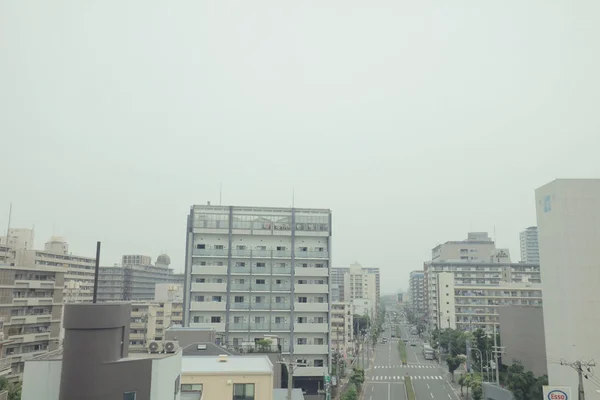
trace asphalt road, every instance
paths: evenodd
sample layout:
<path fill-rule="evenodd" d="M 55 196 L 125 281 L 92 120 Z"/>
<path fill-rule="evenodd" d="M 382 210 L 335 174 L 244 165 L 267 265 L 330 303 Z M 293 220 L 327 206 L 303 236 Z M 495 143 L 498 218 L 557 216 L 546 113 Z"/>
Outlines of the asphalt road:
<path fill-rule="evenodd" d="M 402 367 L 398 346 L 398 338 L 391 338 L 391 332 L 387 329 L 383 336 L 388 338 L 388 344 L 378 344 L 375 349 L 374 361 L 371 367 L 366 371 L 365 390 L 363 400 L 406 400 L 404 381 L 405 376 L 411 377 L 417 400 L 459 400 L 451 388 L 444 375 L 445 371 L 438 366 L 437 361 L 425 360 L 422 355 L 422 344 L 420 341 L 415 347 L 407 345 L 407 365 Z M 409 327 L 401 326 L 401 331 L 404 338 L 408 338 Z"/>

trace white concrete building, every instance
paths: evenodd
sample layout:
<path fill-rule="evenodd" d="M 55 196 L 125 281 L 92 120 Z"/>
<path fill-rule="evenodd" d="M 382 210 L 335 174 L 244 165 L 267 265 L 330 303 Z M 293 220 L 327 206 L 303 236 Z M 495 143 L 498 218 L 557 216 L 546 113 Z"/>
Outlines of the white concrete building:
<path fill-rule="evenodd" d="M 331 210 L 220 206 L 192 206 L 188 218 L 187 239 L 184 325 L 192 327 L 213 327 L 222 334 L 227 345 L 240 346 L 248 342 L 253 343 L 267 335 L 278 337 L 282 349 L 307 365 L 294 371 L 294 383 L 295 387 L 315 386 L 313 381 L 321 379 L 329 372 L 330 360 L 329 280 L 331 231 Z"/>
<path fill-rule="evenodd" d="M 496 284 L 458 284 L 454 273 L 448 272 L 440 272 L 436 284 L 436 296 L 437 304 L 436 308 L 439 312 L 434 325 L 443 329 L 448 328 L 469 331 L 481 328 L 491 335 L 499 324 L 499 308 L 505 306 L 534 306 L 541 307 L 542 303 L 541 285 L 537 283 L 521 282 L 500 282 Z"/>
<path fill-rule="evenodd" d="M 183 315 L 183 304 L 181 301 L 177 302 L 163 301 L 133 301 L 132 306 L 130 324 L 130 344 L 129 349 L 132 351 L 138 351 L 147 349 L 150 342 L 155 341 L 161 341 L 165 340 L 165 333 L 167 329 L 173 326 L 181 326 Z"/>
<path fill-rule="evenodd" d="M 160 301 L 179 302 L 183 303 L 183 284 L 165 283 L 157 283 L 155 286 L 155 292 L 154 301 Z"/>
<path fill-rule="evenodd" d="M 338 303 L 332 303 L 331 312 L 331 335 L 332 349 L 336 350 L 343 354 L 348 354 L 353 347 L 353 316 L 354 314 L 350 303 L 336 302 Z"/>
<path fill-rule="evenodd" d="M 573 394 L 577 392 L 577 373 L 567 366 L 563 366 L 554 361 L 562 359 L 567 362 L 600 360 L 600 350 L 597 333 L 600 329 L 600 315 L 597 311 L 599 293 L 598 286 L 600 279 L 600 260 L 597 249 L 600 242 L 600 179 L 558 179 L 537 189 L 535 193 L 540 254 L 543 282 L 544 320 L 548 375 L 550 385 L 569 386 Z M 600 400 L 600 394 L 594 381 L 584 379 L 584 388 L 587 400 Z"/>
<path fill-rule="evenodd" d="M 352 263 L 348 271 L 344 271 L 343 280 L 344 302 L 353 302 L 357 307 L 360 302 L 354 302 L 359 299 L 368 300 L 370 307 L 368 315 L 372 317 L 378 314 L 379 302 L 377 281 L 379 276 L 379 269 L 368 269 L 364 268 L 358 263 Z"/>
<path fill-rule="evenodd" d="M 466 240 L 457 241 L 448 241 L 433 248 L 431 261 L 445 261 L 449 260 L 472 261 L 489 261 L 490 257 L 491 251 L 495 249 L 495 244 L 486 232 L 469 232 Z"/>
<path fill-rule="evenodd" d="M 350 302 L 353 298 L 350 293 L 357 291 L 356 287 L 350 288 L 348 287 L 350 280 L 348 275 L 352 273 L 361 275 L 368 274 L 374 275 L 375 283 L 375 293 L 369 293 L 364 297 L 354 297 L 357 298 L 367 298 L 374 301 L 378 310 L 380 305 L 379 303 L 381 295 L 380 288 L 380 273 L 379 268 L 365 267 L 362 266 L 358 263 L 354 263 L 349 267 L 337 267 L 331 269 L 332 295 L 332 301 L 341 302 Z M 372 278 L 367 278 L 368 280 L 372 282 Z M 362 288 L 358 291 L 361 292 Z"/>
<path fill-rule="evenodd" d="M 353 315 L 364 316 L 368 316 L 372 318 L 374 308 L 374 304 L 371 300 L 362 298 L 356 298 L 351 301 L 350 304 Z"/>
<path fill-rule="evenodd" d="M 520 242 L 521 262 L 525 263 L 534 264 L 539 264 L 539 252 L 538 233 L 537 226 L 529 227 L 520 233 Z"/>
<path fill-rule="evenodd" d="M 8 229 L 8 236 L 0 236 L 0 245 L 6 246 L 14 249 L 16 248 L 29 250 L 33 248 L 34 244 L 34 230 L 26 228 L 12 228 Z"/>

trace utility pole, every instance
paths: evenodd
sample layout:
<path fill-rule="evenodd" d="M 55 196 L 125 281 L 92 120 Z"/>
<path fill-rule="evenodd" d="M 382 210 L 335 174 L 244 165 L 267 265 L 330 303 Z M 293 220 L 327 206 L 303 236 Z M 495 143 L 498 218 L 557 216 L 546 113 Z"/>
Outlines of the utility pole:
<path fill-rule="evenodd" d="M 499 362 L 499 355 L 503 353 L 504 347 L 502 346 L 498 346 L 497 343 L 497 333 L 495 325 L 494 328 L 494 341 L 493 352 L 495 356 L 496 378 L 496 385 L 500 387 L 499 376 L 499 369 L 500 367 Z"/>
<path fill-rule="evenodd" d="M 561 365 L 569 366 L 576 370 L 578 374 L 578 400 L 585 400 L 585 395 L 583 383 L 583 377 L 585 376 L 586 379 L 588 379 L 588 374 L 583 370 L 584 366 L 589 374 L 590 368 L 596 366 L 595 362 L 588 362 L 576 361 L 571 363 L 561 360 Z"/>
<path fill-rule="evenodd" d="M 302 363 L 293 362 L 293 355 L 294 354 L 290 353 L 289 360 L 290 361 L 286 363 L 285 361 L 279 361 L 278 363 L 286 365 L 287 371 L 288 373 L 287 392 L 286 400 L 292 400 L 293 377 L 294 369 L 300 366 L 306 366 L 304 365 L 306 364 Z"/>

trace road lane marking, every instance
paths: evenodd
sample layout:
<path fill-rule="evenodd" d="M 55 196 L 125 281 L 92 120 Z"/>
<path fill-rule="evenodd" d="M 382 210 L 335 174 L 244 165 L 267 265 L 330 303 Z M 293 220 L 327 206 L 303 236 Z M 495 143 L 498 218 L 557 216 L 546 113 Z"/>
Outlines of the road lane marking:
<path fill-rule="evenodd" d="M 374 386 L 372 386 L 371 391 L 372 393 L 374 389 Z"/>
<path fill-rule="evenodd" d="M 430 393 L 430 394 L 433 400 L 433 397 L 434 399 L 433 393 Z"/>
<path fill-rule="evenodd" d="M 388 382 L 388 400 L 391 400 L 391 386 Z"/>
<path fill-rule="evenodd" d="M 447 394 L 450 399 L 452 399 L 451 395 L 449 393 Z"/>
<path fill-rule="evenodd" d="M 427 388 L 430 389 L 430 385 L 428 384 L 427 383 Z"/>

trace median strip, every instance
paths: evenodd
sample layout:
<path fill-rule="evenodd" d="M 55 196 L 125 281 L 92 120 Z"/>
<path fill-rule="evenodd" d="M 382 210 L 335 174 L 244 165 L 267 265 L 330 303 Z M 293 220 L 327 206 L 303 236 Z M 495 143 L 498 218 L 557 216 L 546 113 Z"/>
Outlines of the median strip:
<path fill-rule="evenodd" d="M 416 396 L 413 387 L 411 378 L 407 375 L 405 378 L 405 387 L 407 400 L 416 400 Z"/>

